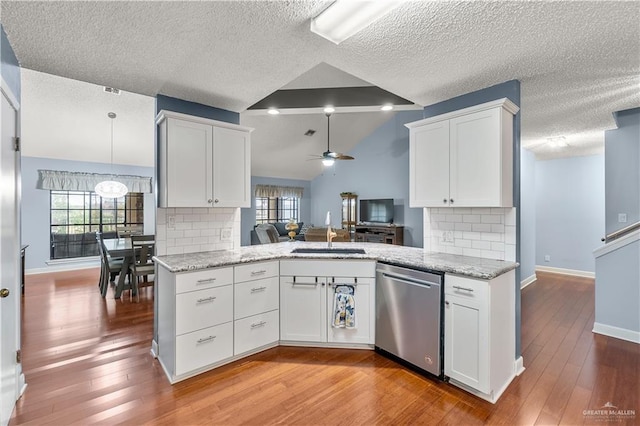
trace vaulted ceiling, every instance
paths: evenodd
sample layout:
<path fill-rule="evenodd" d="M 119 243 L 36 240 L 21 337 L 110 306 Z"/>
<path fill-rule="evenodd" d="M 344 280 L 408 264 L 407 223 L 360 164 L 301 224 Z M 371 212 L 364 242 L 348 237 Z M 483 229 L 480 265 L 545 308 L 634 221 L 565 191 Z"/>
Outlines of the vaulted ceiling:
<path fill-rule="evenodd" d="M 244 115 L 248 107 L 306 74 L 308 78 L 298 88 L 317 86 L 328 66 L 348 74 L 351 78 L 374 85 L 423 106 L 516 78 L 522 82 L 522 143 L 541 158 L 594 153 L 602 150 L 603 131 L 615 127 L 611 112 L 640 106 L 640 2 L 571 1 L 541 2 L 454 2 L 408 1 L 338 46 L 310 32 L 308 22 L 331 2 L 313 0 L 295 2 L 271 1 L 142 2 L 65 2 L 1 1 L 1 21 L 22 67 L 38 71 L 151 96 L 159 93 L 243 113 L 242 124 L 260 126 L 267 146 L 284 151 L 299 140 L 300 128 L 312 126 L 311 119 L 290 116 L 268 121 L 266 117 Z M 548 137 L 565 136 L 570 147 L 554 150 L 545 143 Z M 352 132 L 364 135 L 375 127 Z M 349 150 L 347 144 L 335 150 Z M 318 117 L 318 128 L 325 117 Z"/>

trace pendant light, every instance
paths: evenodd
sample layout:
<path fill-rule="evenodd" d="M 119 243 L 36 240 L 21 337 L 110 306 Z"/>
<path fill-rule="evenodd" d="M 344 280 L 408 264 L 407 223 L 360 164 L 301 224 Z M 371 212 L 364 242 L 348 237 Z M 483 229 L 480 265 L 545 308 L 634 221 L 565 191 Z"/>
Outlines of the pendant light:
<path fill-rule="evenodd" d="M 106 180 L 98 183 L 95 188 L 95 192 L 103 198 L 113 198 L 111 199 L 119 198 L 125 196 L 128 192 L 128 188 L 123 184 L 119 182 L 112 180 Z M 108 116 L 111 120 L 111 163 L 111 171 L 113 174 L 113 147 L 114 119 L 116 118 L 116 114 L 112 112 L 108 112 Z"/>

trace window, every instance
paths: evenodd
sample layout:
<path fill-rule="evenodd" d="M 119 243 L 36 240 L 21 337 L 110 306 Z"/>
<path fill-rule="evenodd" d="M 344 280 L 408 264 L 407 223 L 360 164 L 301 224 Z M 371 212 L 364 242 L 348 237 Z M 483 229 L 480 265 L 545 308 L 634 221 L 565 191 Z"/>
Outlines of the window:
<path fill-rule="evenodd" d="M 286 222 L 291 219 L 297 223 L 299 220 L 299 198 L 295 197 L 256 197 L 256 224 L 280 222 Z"/>
<path fill-rule="evenodd" d="M 92 192 L 64 191 L 52 190 L 50 194 L 50 259 L 59 259 L 95 256 L 99 254 L 95 235 L 95 231 L 100 231 L 107 237 L 114 237 L 116 233 L 116 226 L 122 225 L 143 227 L 144 223 L 144 197 L 142 193 L 129 193 L 124 197 L 116 199 L 104 199 Z"/>

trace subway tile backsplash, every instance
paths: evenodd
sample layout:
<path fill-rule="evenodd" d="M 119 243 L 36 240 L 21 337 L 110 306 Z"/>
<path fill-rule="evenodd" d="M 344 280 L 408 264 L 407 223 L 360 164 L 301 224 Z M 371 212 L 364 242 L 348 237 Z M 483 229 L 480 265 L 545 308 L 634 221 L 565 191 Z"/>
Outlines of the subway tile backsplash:
<path fill-rule="evenodd" d="M 240 247 L 240 208 L 158 208 L 156 212 L 156 254 L 161 255 L 181 254 L 208 251 L 233 249 Z"/>
<path fill-rule="evenodd" d="M 515 252 L 516 240 L 515 235 L 516 208 L 424 208 L 424 248 L 431 251 L 492 259 L 515 261 Z"/>

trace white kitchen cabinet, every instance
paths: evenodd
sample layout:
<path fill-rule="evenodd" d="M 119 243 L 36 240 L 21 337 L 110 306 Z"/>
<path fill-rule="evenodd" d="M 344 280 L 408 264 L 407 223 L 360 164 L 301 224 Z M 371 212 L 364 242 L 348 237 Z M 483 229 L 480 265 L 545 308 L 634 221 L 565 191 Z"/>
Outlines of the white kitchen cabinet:
<path fill-rule="evenodd" d="M 280 262 L 281 284 L 280 301 L 281 323 L 280 338 L 281 342 L 304 342 L 320 346 L 326 345 L 351 346 L 355 347 L 375 344 L 375 261 L 356 261 L 292 260 Z M 335 328 L 331 325 L 334 308 L 334 286 L 341 284 L 353 285 L 355 289 L 355 298 L 356 325 L 355 329 Z"/>
<path fill-rule="evenodd" d="M 513 203 L 513 115 L 520 109 L 506 98 L 406 124 L 410 131 L 410 207 L 511 207 Z"/>
<path fill-rule="evenodd" d="M 250 178 L 251 156 L 250 133 L 253 129 L 219 121 L 211 120 L 162 110 L 158 115 L 156 122 L 159 126 L 158 133 L 158 173 L 159 207 L 250 207 Z"/>
<path fill-rule="evenodd" d="M 156 266 L 156 298 L 158 322 L 157 339 L 157 356 L 170 381 L 173 383 L 218 365 L 233 356 L 233 267 L 215 268 L 191 272 L 172 273 L 160 266 Z"/>
<path fill-rule="evenodd" d="M 489 281 L 467 278 L 449 274 L 445 274 L 445 293 L 444 322 L 445 326 L 444 369 L 451 382 L 491 402 L 495 402 L 516 375 L 515 340 L 515 272 L 511 271 Z"/>
<path fill-rule="evenodd" d="M 234 299 L 233 303 L 234 309 L 234 355 L 246 354 L 255 352 L 278 344 L 280 331 L 279 312 L 279 262 L 274 260 L 269 262 L 253 263 L 234 267 Z"/>

